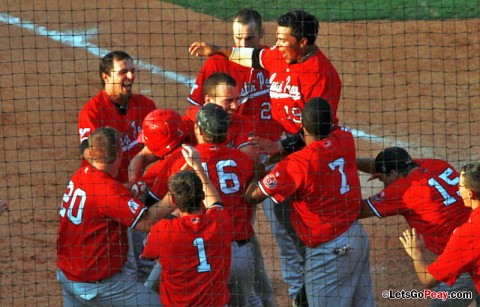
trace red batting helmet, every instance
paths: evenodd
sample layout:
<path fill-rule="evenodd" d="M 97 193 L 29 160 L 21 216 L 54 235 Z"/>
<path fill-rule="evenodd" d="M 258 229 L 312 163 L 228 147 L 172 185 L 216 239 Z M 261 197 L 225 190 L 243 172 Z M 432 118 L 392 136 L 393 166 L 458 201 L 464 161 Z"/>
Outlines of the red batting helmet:
<path fill-rule="evenodd" d="M 147 148 L 157 156 L 162 157 L 169 153 L 189 134 L 188 127 L 182 119 L 181 115 L 175 111 L 167 109 L 159 109 L 153 111 L 146 116 L 142 124 L 142 129 L 136 140 L 140 143 L 144 143 Z"/>

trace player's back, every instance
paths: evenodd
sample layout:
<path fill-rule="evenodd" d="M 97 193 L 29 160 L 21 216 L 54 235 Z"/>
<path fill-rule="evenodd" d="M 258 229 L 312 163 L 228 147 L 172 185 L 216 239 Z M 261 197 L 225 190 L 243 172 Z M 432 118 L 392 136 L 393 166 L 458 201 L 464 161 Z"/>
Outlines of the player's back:
<path fill-rule="evenodd" d="M 251 223 L 253 216 L 253 207 L 244 201 L 244 193 L 247 185 L 252 178 L 254 173 L 254 163 L 246 154 L 237 149 L 230 148 L 224 145 L 212 144 L 200 144 L 196 147 L 202 158 L 202 164 L 208 175 L 212 183 L 219 192 L 221 196 L 222 202 L 226 208 L 231 210 L 234 223 L 234 241 L 249 239 L 253 236 L 254 232 Z"/>
<path fill-rule="evenodd" d="M 63 197 L 63 203 L 60 212 L 60 218 L 59 235 L 57 239 L 58 265 L 69 279 L 77 281 L 93 281 L 106 278 L 120 271 L 126 260 L 126 255 L 128 247 L 128 243 L 126 235 L 127 225 L 122 225 L 119 221 L 131 225 L 139 208 L 138 203 L 131 198 L 128 190 L 106 173 L 98 170 L 89 165 L 81 168 L 75 173 L 70 182 Z M 114 245 L 108 242 L 117 242 Z"/>
<path fill-rule="evenodd" d="M 470 208 L 465 207 L 458 191 L 459 174 L 454 167 L 445 161 L 436 159 L 414 160 L 419 165 L 418 169 L 413 171 L 405 178 L 400 179 L 393 184 L 400 187 L 399 191 L 403 191 L 403 185 L 408 187 L 401 197 L 404 203 L 408 204 L 408 208 L 403 213 L 404 217 L 411 226 L 416 228 L 419 234 L 423 236 L 426 246 L 435 253 L 440 254 L 446 245 L 451 234 L 458 227 L 466 222 L 471 212 Z"/>
<path fill-rule="evenodd" d="M 361 191 L 360 182 L 356 165 L 356 154 L 354 140 L 351 133 L 338 127 L 325 139 L 311 143 L 302 150 L 286 158 L 289 162 L 287 166 L 292 176 L 299 186 L 292 200 L 296 210 L 292 211 L 294 217 L 292 221 L 303 242 L 310 246 L 315 246 L 335 238 L 347 230 L 358 217 L 361 200 Z"/>
<path fill-rule="evenodd" d="M 148 256 L 152 251 L 158 257 L 162 267 L 161 297 L 162 303 L 166 306 L 224 306 L 229 301 L 228 281 L 231 261 L 232 221 L 229 211 L 215 205 L 204 214 L 198 215 L 190 215 L 170 220 L 161 220 L 152 230 L 146 244 L 144 254 Z"/>

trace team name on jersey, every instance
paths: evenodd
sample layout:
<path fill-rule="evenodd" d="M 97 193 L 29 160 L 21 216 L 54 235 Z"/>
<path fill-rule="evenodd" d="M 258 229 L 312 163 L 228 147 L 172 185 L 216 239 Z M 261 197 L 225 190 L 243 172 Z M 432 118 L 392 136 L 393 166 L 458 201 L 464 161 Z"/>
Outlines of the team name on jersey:
<path fill-rule="evenodd" d="M 297 85 L 290 84 L 291 78 L 289 75 L 285 80 L 279 81 L 275 81 L 277 74 L 273 73 L 270 78 L 270 92 L 271 98 L 290 98 L 296 101 L 301 99 L 301 94 Z"/>
<path fill-rule="evenodd" d="M 138 144 L 137 139 L 137 137 L 142 128 L 140 127 L 142 126 L 137 126 L 136 122 L 132 121 L 130 124 L 130 130 L 133 134 L 133 138 L 131 139 L 129 135 L 129 133 L 124 134 L 123 133 L 121 137 L 122 143 L 122 151 L 126 152 L 127 151 L 128 151 L 136 145 Z"/>

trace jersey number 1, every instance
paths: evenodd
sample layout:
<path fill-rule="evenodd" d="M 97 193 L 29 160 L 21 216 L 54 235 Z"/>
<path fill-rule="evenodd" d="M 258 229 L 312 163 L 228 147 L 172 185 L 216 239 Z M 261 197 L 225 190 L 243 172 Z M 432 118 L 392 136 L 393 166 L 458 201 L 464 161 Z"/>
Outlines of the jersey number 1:
<path fill-rule="evenodd" d="M 199 261 L 199 265 L 197 267 L 197 272 L 201 273 L 204 272 L 209 272 L 211 269 L 211 267 L 207 260 L 205 248 L 205 244 L 203 238 L 195 238 L 193 242 L 193 245 L 198 248 L 197 249 Z"/>

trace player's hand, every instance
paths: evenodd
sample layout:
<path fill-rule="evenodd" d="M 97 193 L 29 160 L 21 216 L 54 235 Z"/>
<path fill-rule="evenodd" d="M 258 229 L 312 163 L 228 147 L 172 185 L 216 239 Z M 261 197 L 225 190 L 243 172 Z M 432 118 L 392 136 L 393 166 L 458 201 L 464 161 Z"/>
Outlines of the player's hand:
<path fill-rule="evenodd" d="M 186 162 L 186 166 L 187 165 L 192 168 L 192 169 L 197 170 L 202 167 L 201 166 L 201 158 L 200 154 L 196 149 L 191 146 L 184 144 L 182 146 L 182 153 Z M 183 170 L 186 167 L 182 167 Z"/>
<path fill-rule="evenodd" d="M 217 53 L 219 49 L 220 48 L 212 44 L 205 42 L 195 42 L 190 45 L 189 49 L 189 53 L 198 57 L 202 57 L 211 56 Z"/>
<path fill-rule="evenodd" d="M 4 213 L 2 212 L 8 211 L 9 208 L 7 203 L 2 199 L 0 199 L 0 215 Z"/>
<path fill-rule="evenodd" d="M 412 230 L 406 229 L 403 233 L 403 237 L 399 237 L 399 239 L 403 245 L 407 253 L 413 260 L 417 260 L 421 259 L 421 255 L 423 254 L 425 247 L 423 240 L 419 237 L 415 228 L 412 228 Z"/>

